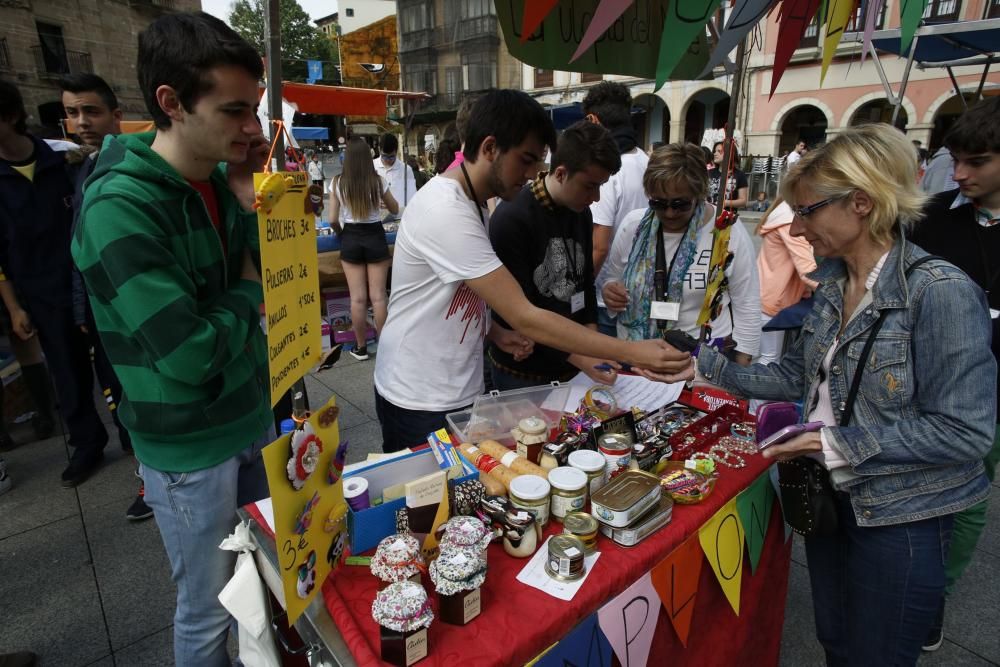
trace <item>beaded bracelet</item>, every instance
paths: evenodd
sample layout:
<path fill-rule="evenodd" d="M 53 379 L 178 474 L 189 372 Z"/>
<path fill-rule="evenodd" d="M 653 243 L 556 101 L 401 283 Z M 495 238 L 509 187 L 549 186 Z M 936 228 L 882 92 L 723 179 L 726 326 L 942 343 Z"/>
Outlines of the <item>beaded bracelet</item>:
<path fill-rule="evenodd" d="M 746 463 L 745 459 L 735 452 L 717 445 L 710 449 L 708 453 L 716 462 L 731 468 L 738 469 L 746 467 Z"/>
<path fill-rule="evenodd" d="M 730 430 L 732 436 L 744 440 L 753 440 L 755 437 L 755 428 L 753 424 L 749 422 L 738 422 L 731 425 Z"/>

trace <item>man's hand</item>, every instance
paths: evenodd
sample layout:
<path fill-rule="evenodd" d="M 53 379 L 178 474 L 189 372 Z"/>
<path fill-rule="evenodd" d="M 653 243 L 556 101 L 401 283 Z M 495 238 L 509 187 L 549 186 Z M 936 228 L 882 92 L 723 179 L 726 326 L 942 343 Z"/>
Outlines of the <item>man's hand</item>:
<path fill-rule="evenodd" d="M 248 248 L 244 248 L 242 269 L 241 274 L 241 279 L 253 281 L 261 284 L 261 277 L 252 259 L 251 254 Z"/>
<path fill-rule="evenodd" d="M 763 450 L 762 454 L 765 458 L 780 461 L 787 461 L 803 455 L 822 451 L 822 440 L 819 432 L 809 432 L 795 437 L 783 443 L 771 446 Z"/>
<path fill-rule="evenodd" d="M 494 343 L 503 351 L 513 356 L 515 361 L 521 361 L 530 356 L 533 352 L 534 342 L 515 331 L 506 328 L 494 323 L 491 328 L 489 338 Z"/>
<path fill-rule="evenodd" d="M 247 159 L 240 163 L 229 163 L 227 172 L 228 184 L 231 190 L 237 198 L 241 206 L 248 212 L 253 212 L 253 206 L 255 199 L 255 194 L 253 180 L 253 174 L 263 171 L 269 149 L 269 142 L 262 133 L 252 138 L 247 153 Z"/>
<path fill-rule="evenodd" d="M 582 355 L 571 354 L 568 358 L 569 363 L 577 368 L 593 381 L 600 384 L 613 385 L 618 377 L 617 371 L 621 369 L 620 364 L 614 361 L 590 357 Z M 609 365 L 611 370 L 598 370 L 596 367 L 605 364 Z"/>
<path fill-rule="evenodd" d="M 35 331 L 31 322 L 30 317 L 26 311 L 22 309 L 17 309 L 10 312 L 12 327 L 17 336 L 23 340 L 28 340 L 35 335 Z"/>
<path fill-rule="evenodd" d="M 624 285 L 620 282 L 614 281 L 606 284 L 602 291 L 603 298 L 607 308 L 616 311 L 622 311 L 628 306 L 628 294 Z"/>
<path fill-rule="evenodd" d="M 641 373 L 645 376 L 655 380 L 669 383 L 690 380 L 694 375 L 694 368 L 689 353 L 679 351 L 660 339 L 633 342 L 629 344 L 629 357 L 625 360 L 639 369 L 643 369 L 654 372 L 655 376 Z"/>

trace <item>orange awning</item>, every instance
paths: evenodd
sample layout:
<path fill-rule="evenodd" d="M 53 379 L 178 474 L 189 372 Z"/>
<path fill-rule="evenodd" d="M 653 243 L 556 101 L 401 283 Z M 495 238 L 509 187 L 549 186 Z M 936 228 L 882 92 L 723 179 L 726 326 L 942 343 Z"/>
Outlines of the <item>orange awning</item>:
<path fill-rule="evenodd" d="M 385 116 L 387 101 L 399 99 L 419 99 L 430 98 L 428 94 L 420 92 L 391 91 L 283 82 L 282 87 L 282 95 L 285 100 L 295 105 L 300 113 L 338 115 L 346 115 Z"/>

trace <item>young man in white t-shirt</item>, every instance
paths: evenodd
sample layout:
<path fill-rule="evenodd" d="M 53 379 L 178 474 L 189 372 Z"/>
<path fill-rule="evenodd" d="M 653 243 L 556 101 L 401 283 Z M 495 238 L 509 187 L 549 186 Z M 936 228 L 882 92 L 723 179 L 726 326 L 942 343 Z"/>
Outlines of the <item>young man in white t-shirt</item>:
<path fill-rule="evenodd" d="M 446 426 L 445 415 L 469 406 L 483 390 L 483 341 L 491 329 L 490 308 L 496 310 L 518 333 L 490 335 L 491 340 L 506 350 L 530 349 L 531 341 L 573 353 L 620 360 L 667 374 L 670 382 L 691 377 L 691 358 L 659 340 L 627 342 L 609 338 L 530 303 L 519 286 L 494 253 L 486 228 L 489 214 L 484 204 L 494 196 L 510 201 L 536 172 L 546 146 L 555 147 L 555 133 L 547 114 L 537 102 L 521 91 L 497 90 L 486 93 L 473 107 L 467 132 L 463 163 L 426 183 L 407 207 L 395 245 L 388 319 L 381 336 L 374 377 L 376 408 L 383 432 L 383 451 L 390 452 L 424 442 L 428 433 Z"/>

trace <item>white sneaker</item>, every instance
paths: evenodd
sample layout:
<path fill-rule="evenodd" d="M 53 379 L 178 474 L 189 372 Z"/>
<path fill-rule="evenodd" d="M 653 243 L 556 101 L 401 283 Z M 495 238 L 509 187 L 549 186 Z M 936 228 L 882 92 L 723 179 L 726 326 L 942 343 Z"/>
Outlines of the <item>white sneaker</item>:
<path fill-rule="evenodd" d="M 350 355 L 357 360 L 362 361 L 369 359 L 366 346 L 362 347 L 356 347 L 349 351 Z"/>

